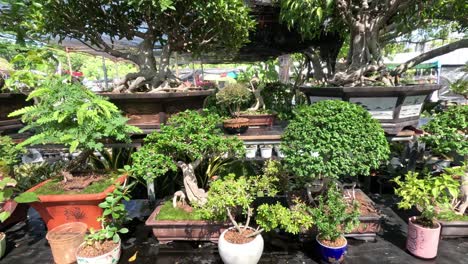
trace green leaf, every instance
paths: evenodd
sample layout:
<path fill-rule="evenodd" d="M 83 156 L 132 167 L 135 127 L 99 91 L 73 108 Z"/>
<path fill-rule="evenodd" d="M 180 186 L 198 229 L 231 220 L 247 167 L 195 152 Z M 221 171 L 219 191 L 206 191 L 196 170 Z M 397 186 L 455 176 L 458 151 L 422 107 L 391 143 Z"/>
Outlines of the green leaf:
<path fill-rule="evenodd" d="M 36 202 L 40 201 L 39 198 L 36 193 L 30 192 L 25 192 L 16 197 L 15 198 L 14 200 L 19 203 L 29 203 Z"/>

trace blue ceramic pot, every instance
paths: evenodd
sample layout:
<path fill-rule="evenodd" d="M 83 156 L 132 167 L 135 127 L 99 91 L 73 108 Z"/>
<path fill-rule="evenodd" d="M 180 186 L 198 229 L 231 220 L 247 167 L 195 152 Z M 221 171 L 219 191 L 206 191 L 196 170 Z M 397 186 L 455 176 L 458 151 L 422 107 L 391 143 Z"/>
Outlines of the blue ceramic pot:
<path fill-rule="evenodd" d="M 319 250 L 323 261 L 327 263 L 333 263 L 331 264 L 341 263 L 344 261 L 345 255 L 347 251 L 347 240 L 344 246 L 338 247 L 330 247 L 325 245 L 320 242 L 318 238 L 320 236 L 317 236 L 316 239 L 318 243 L 319 247 Z"/>

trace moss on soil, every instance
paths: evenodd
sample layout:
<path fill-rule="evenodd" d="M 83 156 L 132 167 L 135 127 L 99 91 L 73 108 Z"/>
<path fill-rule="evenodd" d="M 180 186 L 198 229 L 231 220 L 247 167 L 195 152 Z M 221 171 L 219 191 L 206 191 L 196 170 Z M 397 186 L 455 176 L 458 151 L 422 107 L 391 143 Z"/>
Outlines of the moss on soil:
<path fill-rule="evenodd" d="M 159 213 L 156 217 L 156 220 L 203 220 L 200 216 L 200 215 L 196 213 L 196 209 L 193 209 L 192 213 L 187 212 L 180 208 L 175 208 L 172 206 L 172 202 L 168 201 L 165 201 Z"/>
<path fill-rule="evenodd" d="M 451 211 L 447 211 L 449 212 L 442 212 L 437 215 L 437 219 L 447 221 L 468 221 L 468 215 L 458 215 Z"/>
<path fill-rule="evenodd" d="M 65 191 L 60 185 L 62 179 L 54 179 L 34 191 L 38 195 L 47 195 L 70 194 L 94 194 L 101 193 L 115 182 L 117 176 L 112 174 L 113 175 L 106 175 L 110 177 L 105 177 L 101 180 L 93 183 L 86 187 L 85 189 L 77 191 Z"/>

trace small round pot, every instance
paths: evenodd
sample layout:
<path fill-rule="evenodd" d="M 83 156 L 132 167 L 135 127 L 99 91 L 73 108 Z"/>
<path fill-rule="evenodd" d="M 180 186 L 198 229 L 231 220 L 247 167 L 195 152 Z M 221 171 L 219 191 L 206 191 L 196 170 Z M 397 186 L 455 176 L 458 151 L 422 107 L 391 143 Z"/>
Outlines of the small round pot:
<path fill-rule="evenodd" d="M 344 246 L 338 247 L 330 247 L 325 245 L 321 243 L 319 239 L 319 235 L 316 236 L 316 240 L 318 243 L 319 247 L 319 251 L 321 255 L 322 260 L 326 263 L 341 263 L 344 261 L 346 252 L 347 252 L 347 241 L 345 237 L 346 242 Z"/>
<path fill-rule="evenodd" d="M 223 127 L 226 133 L 231 134 L 242 134 L 246 132 L 249 126 L 249 119 L 243 118 L 235 118 L 233 119 L 228 119 L 223 121 Z"/>
<path fill-rule="evenodd" d="M 219 253 L 222 260 L 225 264 L 254 264 L 258 263 L 263 253 L 264 243 L 263 239 L 261 235 L 257 235 L 254 240 L 244 244 L 234 244 L 227 241 L 224 237 L 226 233 L 230 230 L 235 229 L 232 227 L 223 232 L 219 237 L 218 246 Z"/>
<path fill-rule="evenodd" d="M 257 153 L 257 146 L 255 145 L 249 145 L 251 146 L 247 147 L 246 146 L 245 153 L 246 158 L 251 159 L 255 158 Z"/>
<path fill-rule="evenodd" d="M 407 250 L 413 255 L 420 258 L 427 259 L 432 259 L 437 256 L 438 246 L 440 238 L 441 225 L 438 223 L 438 228 L 427 228 L 414 223 L 413 222 L 417 217 L 411 217 L 408 221 L 408 235 L 406 245 Z"/>
<path fill-rule="evenodd" d="M 51 230 L 47 232 L 46 237 L 50 246 L 55 263 L 60 264 L 65 264 L 74 263 L 76 260 L 75 251 L 84 241 L 85 236 L 88 228 L 86 224 L 81 222 L 72 222 L 66 224 L 60 225 Z"/>
<path fill-rule="evenodd" d="M 2 232 L 0 232 L 0 259 L 4 256 L 6 248 L 6 234 Z"/>
<path fill-rule="evenodd" d="M 117 246 L 111 250 L 111 251 L 99 256 L 95 257 L 87 257 L 79 256 L 78 253 L 85 244 L 85 243 L 81 244 L 78 248 L 76 252 L 76 254 L 77 264 L 117 264 L 119 261 L 121 254 L 121 241 L 120 239 Z"/>
<path fill-rule="evenodd" d="M 272 154 L 272 152 L 273 148 L 270 146 L 260 146 L 261 157 L 265 159 L 267 159 L 271 158 Z"/>

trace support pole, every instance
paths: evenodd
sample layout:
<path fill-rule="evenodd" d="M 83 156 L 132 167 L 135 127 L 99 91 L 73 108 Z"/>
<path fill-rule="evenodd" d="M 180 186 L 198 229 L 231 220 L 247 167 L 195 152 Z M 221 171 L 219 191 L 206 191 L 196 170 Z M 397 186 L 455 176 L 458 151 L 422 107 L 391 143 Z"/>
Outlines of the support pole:
<path fill-rule="evenodd" d="M 105 82 L 105 87 L 106 91 L 109 91 L 108 79 L 107 70 L 105 62 L 105 59 L 103 55 L 102 57 L 102 64 L 104 76 Z"/>

